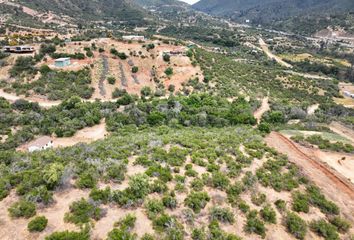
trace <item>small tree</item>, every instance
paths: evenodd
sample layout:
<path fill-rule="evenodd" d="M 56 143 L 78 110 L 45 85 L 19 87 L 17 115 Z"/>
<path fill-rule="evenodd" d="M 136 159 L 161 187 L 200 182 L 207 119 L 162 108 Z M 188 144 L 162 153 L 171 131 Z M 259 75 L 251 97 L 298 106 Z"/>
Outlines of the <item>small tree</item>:
<path fill-rule="evenodd" d="M 116 81 L 116 78 L 112 76 L 111 76 L 107 78 L 108 83 L 112 85 L 114 85 Z"/>
<path fill-rule="evenodd" d="M 150 87 L 146 86 L 142 88 L 141 91 L 141 95 L 146 97 L 151 95 L 152 93 L 152 91 Z"/>
<path fill-rule="evenodd" d="M 132 69 L 132 73 L 137 73 L 139 70 L 140 69 L 136 66 L 133 66 Z"/>
<path fill-rule="evenodd" d="M 175 91 L 175 85 L 172 84 L 168 86 L 168 91 L 172 93 Z"/>
<path fill-rule="evenodd" d="M 170 62 L 170 55 L 168 54 L 164 54 L 163 56 L 163 60 L 166 62 Z"/>
<path fill-rule="evenodd" d="M 173 68 L 169 67 L 165 70 L 165 74 L 168 76 L 171 76 L 173 73 Z"/>

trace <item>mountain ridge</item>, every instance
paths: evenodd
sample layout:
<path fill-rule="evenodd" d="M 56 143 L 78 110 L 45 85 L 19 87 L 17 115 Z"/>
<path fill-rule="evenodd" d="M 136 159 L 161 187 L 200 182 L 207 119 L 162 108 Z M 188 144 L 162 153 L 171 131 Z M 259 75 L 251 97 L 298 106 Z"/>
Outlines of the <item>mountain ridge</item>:
<path fill-rule="evenodd" d="M 252 23 L 265 25 L 274 24 L 278 24 L 282 21 L 286 21 L 290 20 L 296 24 L 296 18 L 305 17 L 310 17 L 314 21 L 318 18 L 325 18 L 333 15 L 354 12 L 354 1 L 348 0 L 328 0 L 324 1 L 320 0 L 266 0 L 262 1 L 256 0 L 202 0 L 192 6 L 196 10 L 205 12 L 213 15 L 230 18 L 237 21 L 244 21 L 248 20 Z"/>

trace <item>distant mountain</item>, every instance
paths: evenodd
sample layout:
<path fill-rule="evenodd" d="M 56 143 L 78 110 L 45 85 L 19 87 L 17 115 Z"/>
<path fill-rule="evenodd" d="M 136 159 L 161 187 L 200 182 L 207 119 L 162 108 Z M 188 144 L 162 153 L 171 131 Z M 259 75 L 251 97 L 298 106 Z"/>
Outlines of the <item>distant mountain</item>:
<path fill-rule="evenodd" d="M 151 6 L 159 7 L 168 5 L 171 6 L 178 6 L 183 7 L 188 6 L 188 4 L 184 2 L 176 0 L 133 0 L 135 3 L 141 6 L 148 7 L 153 7 Z"/>
<path fill-rule="evenodd" d="M 345 14 L 351 11 L 354 11 L 354 0 L 202 0 L 192 6 L 194 9 L 208 13 L 213 15 L 230 17 L 235 20 L 242 21 L 248 20 L 255 24 L 266 24 L 264 25 L 278 24 L 282 21 L 294 19 L 295 24 L 295 18 L 302 17 L 309 18 L 316 21 L 316 18 L 324 18 L 332 15 L 341 14 Z M 302 19 L 296 19 L 299 20 L 304 20 Z"/>

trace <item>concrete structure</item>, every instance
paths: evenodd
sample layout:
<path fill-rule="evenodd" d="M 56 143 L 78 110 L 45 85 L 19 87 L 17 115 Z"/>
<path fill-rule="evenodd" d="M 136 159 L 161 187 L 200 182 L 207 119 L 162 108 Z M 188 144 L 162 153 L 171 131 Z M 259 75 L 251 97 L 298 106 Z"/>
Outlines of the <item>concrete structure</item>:
<path fill-rule="evenodd" d="M 71 61 L 70 58 L 58 58 L 60 59 L 56 59 L 55 62 L 55 67 L 61 67 L 59 68 L 65 67 L 71 65 Z"/>
<path fill-rule="evenodd" d="M 133 41 L 133 40 L 136 41 L 144 41 L 145 39 L 145 37 L 144 36 L 134 35 L 125 35 L 127 36 L 123 36 L 123 40 L 130 41 L 128 40 Z"/>
<path fill-rule="evenodd" d="M 45 137 L 41 137 L 32 142 L 28 145 L 28 151 L 31 152 L 44 150 L 53 147 L 53 142 L 51 138 L 47 136 L 43 136 Z"/>
<path fill-rule="evenodd" d="M 15 53 L 33 53 L 35 51 L 34 47 L 30 46 L 6 46 L 2 49 L 6 52 Z"/>

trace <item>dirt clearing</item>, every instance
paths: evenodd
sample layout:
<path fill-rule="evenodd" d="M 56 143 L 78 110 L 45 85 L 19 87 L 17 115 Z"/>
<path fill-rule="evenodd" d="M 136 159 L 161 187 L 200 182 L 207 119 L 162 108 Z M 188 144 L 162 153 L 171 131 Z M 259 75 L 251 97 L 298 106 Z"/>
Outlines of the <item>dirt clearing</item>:
<path fill-rule="evenodd" d="M 102 121 L 101 123 L 92 127 L 88 127 L 78 131 L 73 137 L 61 138 L 57 138 L 53 140 L 54 148 L 58 148 L 71 146 L 75 145 L 79 143 L 90 143 L 97 140 L 102 139 L 108 134 L 106 130 L 106 126 L 105 121 Z"/>

